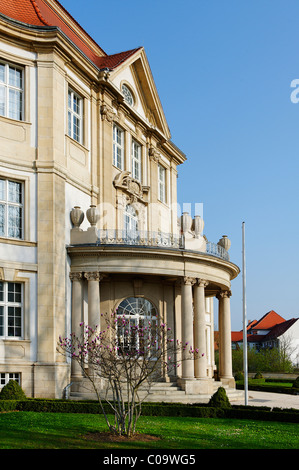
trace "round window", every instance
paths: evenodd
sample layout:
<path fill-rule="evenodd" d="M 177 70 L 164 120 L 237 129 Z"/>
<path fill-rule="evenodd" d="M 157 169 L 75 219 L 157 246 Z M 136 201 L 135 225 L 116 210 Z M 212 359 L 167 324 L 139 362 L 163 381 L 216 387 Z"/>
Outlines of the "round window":
<path fill-rule="evenodd" d="M 129 88 L 125 85 L 123 83 L 122 88 L 122 92 L 124 96 L 125 101 L 131 106 L 135 105 L 134 104 L 134 100 L 133 95 Z"/>

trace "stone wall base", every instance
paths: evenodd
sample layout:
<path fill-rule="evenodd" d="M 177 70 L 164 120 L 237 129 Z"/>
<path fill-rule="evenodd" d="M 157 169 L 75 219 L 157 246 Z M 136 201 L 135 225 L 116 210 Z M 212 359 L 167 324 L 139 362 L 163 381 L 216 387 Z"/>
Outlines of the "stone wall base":
<path fill-rule="evenodd" d="M 203 379 L 188 379 L 180 378 L 177 380 L 177 384 L 184 390 L 186 394 L 190 395 L 195 394 L 212 394 L 214 390 L 214 379 L 209 378 Z"/>
<path fill-rule="evenodd" d="M 70 365 L 66 363 L 56 363 L 52 364 L 38 363 L 39 362 L 33 363 L 21 364 L 16 362 L 13 364 L 0 364 L 0 372 L 5 373 L 19 373 L 21 376 L 21 387 L 28 398 L 47 398 L 51 399 L 56 398 L 63 398 L 63 392 L 65 388 L 70 382 Z"/>
<path fill-rule="evenodd" d="M 235 381 L 234 377 L 220 377 L 220 382 L 221 380 L 222 384 L 228 386 L 230 388 L 235 388 Z"/>

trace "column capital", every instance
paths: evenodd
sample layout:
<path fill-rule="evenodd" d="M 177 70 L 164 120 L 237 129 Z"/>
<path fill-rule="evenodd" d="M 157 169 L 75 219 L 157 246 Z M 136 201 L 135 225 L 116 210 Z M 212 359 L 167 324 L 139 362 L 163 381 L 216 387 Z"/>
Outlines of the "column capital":
<path fill-rule="evenodd" d="M 227 289 L 229 290 L 223 290 L 219 292 L 216 296 L 218 299 L 223 298 L 229 298 L 232 294 L 231 290 Z"/>
<path fill-rule="evenodd" d="M 204 288 L 208 286 L 209 284 L 209 282 L 204 279 L 198 278 L 196 280 L 196 285 L 201 287 L 205 287 Z"/>
<path fill-rule="evenodd" d="M 103 276 L 97 271 L 93 271 L 95 272 L 85 272 L 84 275 L 85 279 L 87 279 L 89 281 L 96 281 L 100 282 L 103 278 Z"/>
<path fill-rule="evenodd" d="M 182 279 L 182 283 L 185 285 L 191 285 L 191 286 L 195 284 L 196 283 L 196 279 L 192 277 L 183 277 Z"/>
<path fill-rule="evenodd" d="M 82 280 L 83 276 L 83 273 L 81 272 L 70 272 L 69 276 L 72 281 L 78 281 Z"/>

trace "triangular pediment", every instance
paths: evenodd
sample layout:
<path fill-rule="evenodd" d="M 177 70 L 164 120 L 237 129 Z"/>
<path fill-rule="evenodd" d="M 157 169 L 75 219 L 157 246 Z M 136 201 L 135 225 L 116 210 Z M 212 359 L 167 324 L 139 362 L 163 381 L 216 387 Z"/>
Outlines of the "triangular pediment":
<path fill-rule="evenodd" d="M 134 103 L 133 101 L 132 110 L 151 126 L 157 129 L 169 140 L 171 136 L 158 93 L 151 71 L 144 49 L 140 48 L 128 59 L 122 63 L 116 68 L 110 72 L 109 78 L 115 87 L 122 91 L 123 84 L 132 92 Z"/>

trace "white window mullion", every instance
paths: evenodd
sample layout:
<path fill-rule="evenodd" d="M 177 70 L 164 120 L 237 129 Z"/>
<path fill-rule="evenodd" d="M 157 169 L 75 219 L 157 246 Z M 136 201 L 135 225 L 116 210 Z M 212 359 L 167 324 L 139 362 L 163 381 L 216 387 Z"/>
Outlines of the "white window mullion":
<path fill-rule="evenodd" d="M 0 63 L 0 115 L 17 120 L 23 120 L 24 112 L 24 69 L 14 65 L 6 63 Z"/>
<path fill-rule="evenodd" d="M 141 181 L 141 146 L 134 140 L 132 140 L 131 153 L 132 176 L 135 180 Z"/>
<path fill-rule="evenodd" d="M 114 124 L 113 129 L 113 165 L 121 170 L 125 169 L 124 168 L 124 132 L 121 128 Z"/>
<path fill-rule="evenodd" d="M 68 94 L 68 135 L 82 145 L 83 141 L 83 98 L 76 93 L 69 87 Z"/>
<path fill-rule="evenodd" d="M 159 164 L 158 167 L 158 197 L 161 202 L 165 203 L 166 201 L 166 171 L 164 167 Z"/>
<path fill-rule="evenodd" d="M 18 338 L 22 337 L 23 333 L 23 287 L 21 283 L 17 283 L 7 282 L 2 281 L 0 284 L 0 336 L 6 338 Z"/>
<path fill-rule="evenodd" d="M 0 179 L 0 236 L 11 238 L 23 239 L 24 227 L 24 188 L 22 183 L 11 180 Z"/>
<path fill-rule="evenodd" d="M 20 377 L 21 374 L 17 372 L 8 372 L 6 373 L 0 373 L 0 388 L 2 388 L 11 380 L 15 380 L 21 386 Z"/>

